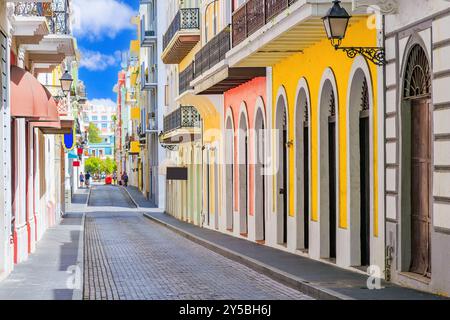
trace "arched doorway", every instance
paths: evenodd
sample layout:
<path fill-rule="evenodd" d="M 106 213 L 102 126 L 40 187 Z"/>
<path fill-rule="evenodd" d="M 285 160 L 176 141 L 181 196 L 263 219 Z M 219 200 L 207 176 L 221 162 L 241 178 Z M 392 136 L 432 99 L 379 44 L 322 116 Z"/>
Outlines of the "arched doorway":
<path fill-rule="evenodd" d="M 238 165 L 239 169 L 239 206 L 240 234 L 244 236 L 248 236 L 248 155 L 248 129 L 246 113 L 245 112 L 241 112 L 239 123 L 238 142 L 239 149 L 238 151 L 239 161 Z"/>
<path fill-rule="evenodd" d="M 265 241 L 266 237 L 266 216 L 265 197 L 266 187 L 264 170 L 265 152 L 265 138 L 264 131 L 265 127 L 263 109 L 259 107 L 256 114 L 254 129 L 255 135 L 254 139 L 255 149 L 254 159 L 255 169 L 254 193 L 255 205 L 255 229 L 256 227 L 255 238 L 258 241 Z"/>
<path fill-rule="evenodd" d="M 225 144 L 225 157 L 226 161 L 225 165 L 226 187 L 226 229 L 232 231 L 233 231 L 234 227 L 233 221 L 234 201 L 234 128 L 232 118 L 232 116 L 229 116 L 226 121 Z"/>
<path fill-rule="evenodd" d="M 431 77 L 429 60 L 422 46 L 415 44 L 410 49 L 405 70 L 402 108 L 401 112 L 402 126 L 402 222 L 404 226 L 410 225 L 410 230 L 403 230 L 403 240 L 409 239 L 408 244 L 411 253 L 408 271 L 430 277 L 431 273 L 431 202 L 430 198 L 432 185 L 431 181 L 432 165 L 431 141 L 432 137 L 431 116 L 432 109 L 431 104 Z"/>
<path fill-rule="evenodd" d="M 297 125 L 295 126 L 296 146 L 296 153 L 295 157 L 296 165 L 296 202 L 297 232 L 298 236 L 297 243 L 297 248 L 307 250 L 309 247 L 309 153 L 309 101 L 307 92 L 305 87 L 302 87 L 298 94 L 296 106 L 295 121 Z"/>
<path fill-rule="evenodd" d="M 328 258 L 333 261 L 336 259 L 336 248 L 337 210 L 336 209 L 337 197 L 337 156 L 336 133 L 336 117 L 337 113 L 335 93 L 331 81 L 327 79 L 324 82 L 320 98 L 319 113 L 319 154 L 320 188 L 319 192 L 320 202 L 320 225 L 321 243 L 320 254 L 322 258 Z"/>
<path fill-rule="evenodd" d="M 276 181 L 277 181 L 276 195 L 277 199 L 277 240 L 279 244 L 287 245 L 287 231 L 288 209 L 287 196 L 288 198 L 287 182 L 288 178 L 287 173 L 287 144 L 288 140 L 287 123 L 287 106 L 285 98 L 281 95 L 278 99 L 276 107 L 276 125 L 275 127 L 277 131 L 276 137 L 277 141 L 276 142 L 277 148 L 276 152 L 278 161 L 277 162 L 278 166 L 277 177 Z"/>
<path fill-rule="evenodd" d="M 370 266 L 370 261 L 371 218 L 370 215 L 370 187 L 371 183 L 370 170 L 370 150 L 371 146 L 370 131 L 370 114 L 371 94 L 367 77 L 368 74 L 359 67 L 354 74 L 351 81 L 348 111 L 348 131 L 349 161 L 348 165 L 349 183 L 349 194 L 351 245 L 351 264 L 355 266 Z"/>

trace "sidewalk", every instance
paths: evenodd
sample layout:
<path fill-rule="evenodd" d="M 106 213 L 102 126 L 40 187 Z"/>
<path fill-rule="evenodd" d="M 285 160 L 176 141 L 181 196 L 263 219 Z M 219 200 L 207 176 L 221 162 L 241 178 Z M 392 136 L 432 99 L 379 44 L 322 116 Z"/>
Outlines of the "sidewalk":
<path fill-rule="evenodd" d="M 28 260 L 15 266 L 13 272 L 4 280 L 0 284 L 0 300 L 82 300 L 83 252 L 83 232 L 84 212 L 88 196 L 88 189 L 81 189 L 73 196 L 72 203 L 60 224 L 48 229 L 41 240 L 37 244 L 37 250 L 29 256 Z M 76 278 L 81 281 L 79 288 L 71 289 Z"/>
<path fill-rule="evenodd" d="M 382 285 L 383 289 L 370 291 L 367 287 L 367 276 L 339 268 L 325 263 L 289 253 L 224 234 L 220 232 L 198 227 L 178 220 L 169 215 L 153 210 L 145 210 L 144 216 L 171 229 L 187 238 L 229 258 L 239 262 L 274 279 L 299 290 L 317 299 L 363 299 L 398 300 L 402 299 L 417 300 L 442 299 L 437 296 L 402 287 L 383 281 Z M 137 205 L 148 203 L 144 208 L 149 208 L 151 204 L 138 192 L 132 192 L 128 190 Z"/>
<path fill-rule="evenodd" d="M 137 206 L 141 208 L 156 208 L 155 204 L 145 198 L 141 192 L 137 187 L 131 186 L 127 186 L 129 187 L 124 187 L 128 192 Z"/>

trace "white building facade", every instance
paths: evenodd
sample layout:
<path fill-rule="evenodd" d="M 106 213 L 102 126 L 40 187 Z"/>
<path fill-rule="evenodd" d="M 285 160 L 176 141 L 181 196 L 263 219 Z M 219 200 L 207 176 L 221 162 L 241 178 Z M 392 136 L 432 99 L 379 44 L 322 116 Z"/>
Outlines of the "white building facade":
<path fill-rule="evenodd" d="M 140 21 L 140 80 L 140 100 L 141 114 L 140 137 L 145 140 L 146 148 L 146 158 L 144 162 L 144 169 L 148 178 L 145 182 L 149 200 L 153 201 L 158 208 L 165 208 L 165 176 L 160 174 L 159 166 L 164 162 L 165 156 L 164 150 L 159 143 L 158 136 L 163 127 L 163 110 L 165 94 L 166 70 L 161 58 L 163 39 L 166 23 L 166 8 L 169 1 L 159 0 L 141 0 L 139 9 Z"/>
<path fill-rule="evenodd" d="M 422 290 L 445 295 L 450 295 L 450 125 L 450 29 L 450 2 L 442 0 L 425 1 L 419 0 L 396 0 L 394 11 L 385 13 L 386 83 L 385 87 L 386 107 L 385 114 L 386 136 L 385 144 L 386 156 L 385 162 L 386 188 L 386 275 L 397 283 Z"/>

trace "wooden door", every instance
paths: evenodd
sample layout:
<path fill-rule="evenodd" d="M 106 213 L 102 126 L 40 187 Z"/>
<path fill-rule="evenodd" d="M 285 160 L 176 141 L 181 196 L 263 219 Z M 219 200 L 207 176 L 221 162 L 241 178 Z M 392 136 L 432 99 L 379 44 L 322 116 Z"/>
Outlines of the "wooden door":
<path fill-rule="evenodd" d="M 370 155 L 369 148 L 370 144 L 369 133 L 369 116 L 367 111 L 361 111 L 359 125 L 360 168 L 360 235 L 361 265 L 366 266 L 370 265 Z"/>
<path fill-rule="evenodd" d="M 304 160 L 303 158 L 304 169 L 304 173 L 303 171 L 304 177 L 304 208 L 303 212 L 304 216 L 304 248 L 307 249 L 309 248 L 309 150 L 308 146 L 309 138 L 309 128 L 306 121 L 304 127 L 303 152 Z"/>
<path fill-rule="evenodd" d="M 430 198 L 431 164 L 431 132 L 429 100 L 425 99 L 419 99 L 417 100 L 412 100 L 411 107 L 411 216 L 411 264 L 410 271 L 416 273 L 426 276 L 431 275 L 430 248 Z"/>
<path fill-rule="evenodd" d="M 282 151 L 282 186 L 282 190 L 279 192 L 282 192 L 283 202 L 283 243 L 287 243 L 287 222 L 288 218 L 287 199 L 287 134 L 286 125 L 285 123 L 283 128 Z"/>
<path fill-rule="evenodd" d="M 328 149 L 329 165 L 329 236 L 330 258 L 336 258 L 336 142 L 336 123 L 335 116 L 329 117 L 328 132 L 328 143 L 329 151 Z"/>
<path fill-rule="evenodd" d="M 248 233 L 248 193 L 249 189 L 248 176 L 248 136 L 247 131 L 245 135 L 245 139 L 244 148 L 245 148 L 244 153 L 244 164 L 245 168 L 244 172 L 245 178 L 244 176 L 245 186 L 244 184 L 245 192 L 245 197 L 244 195 L 245 201 L 245 208 L 244 213 L 245 211 L 244 222 L 245 227 L 244 230 L 244 234 L 247 235 Z"/>

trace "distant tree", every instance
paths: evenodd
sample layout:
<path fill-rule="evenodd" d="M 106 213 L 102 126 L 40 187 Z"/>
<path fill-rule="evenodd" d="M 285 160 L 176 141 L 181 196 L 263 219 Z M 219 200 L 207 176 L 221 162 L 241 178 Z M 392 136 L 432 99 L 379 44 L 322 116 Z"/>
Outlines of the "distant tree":
<path fill-rule="evenodd" d="M 97 126 L 93 123 L 89 123 L 88 132 L 88 137 L 89 143 L 96 144 L 100 143 L 104 140 L 100 137 L 100 131 Z"/>
<path fill-rule="evenodd" d="M 112 174 L 117 168 L 117 166 L 114 160 L 110 158 L 106 158 L 106 159 L 101 161 L 101 165 L 100 166 L 101 168 L 101 172 L 105 172 L 107 174 Z"/>
<path fill-rule="evenodd" d="M 85 171 L 91 173 L 91 174 L 100 173 L 102 160 L 98 158 L 94 157 L 89 157 L 91 158 L 86 159 L 85 166 Z"/>

